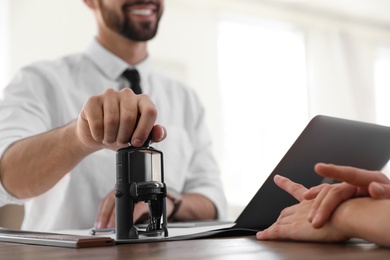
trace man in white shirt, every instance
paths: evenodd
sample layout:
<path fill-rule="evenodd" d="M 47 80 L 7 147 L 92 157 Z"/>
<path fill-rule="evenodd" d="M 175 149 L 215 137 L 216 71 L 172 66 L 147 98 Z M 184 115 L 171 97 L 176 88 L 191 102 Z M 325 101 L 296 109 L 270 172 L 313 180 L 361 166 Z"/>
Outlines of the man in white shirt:
<path fill-rule="evenodd" d="M 115 226 L 115 200 L 113 192 L 115 181 L 115 151 L 126 146 L 130 136 L 132 145 L 140 147 L 151 130 L 155 143 L 164 140 L 167 131 L 170 136 L 162 142 L 152 144 L 155 148 L 164 151 L 165 184 L 183 195 L 180 205 L 170 195 L 167 200 L 167 216 L 179 220 L 187 220 L 224 218 L 226 214 L 226 203 L 217 166 L 211 151 L 211 141 L 205 125 L 205 112 L 194 91 L 180 83 L 167 78 L 152 71 L 147 51 L 147 41 L 155 36 L 163 8 L 163 0 L 145 1 L 83 0 L 96 15 L 98 26 L 98 34 L 85 53 L 68 56 L 57 61 L 41 62 L 23 68 L 15 77 L 4 91 L 4 99 L 0 104 L 0 205 L 11 204 L 25 204 L 25 216 L 22 229 L 37 230 L 53 230 L 95 227 L 100 228 Z M 143 94 L 135 95 L 129 87 L 129 83 L 122 75 L 125 69 L 136 68 L 140 75 Z M 148 212 L 147 206 L 137 202 L 134 214 L 135 221 Z"/>

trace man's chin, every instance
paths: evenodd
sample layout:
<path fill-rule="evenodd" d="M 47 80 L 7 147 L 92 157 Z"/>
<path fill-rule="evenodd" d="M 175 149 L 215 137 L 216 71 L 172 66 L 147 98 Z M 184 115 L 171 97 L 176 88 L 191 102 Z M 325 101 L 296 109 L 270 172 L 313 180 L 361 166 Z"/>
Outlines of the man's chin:
<path fill-rule="evenodd" d="M 154 38 L 156 34 L 154 33 L 148 34 L 142 33 L 144 34 L 123 34 L 121 35 L 129 40 L 137 42 L 145 42 L 150 40 Z"/>
<path fill-rule="evenodd" d="M 120 34 L 130 40 L 135 41 L 141 41 L 141 42 L 150 40 L 154 38 L 157 32 L 157 28 L 152 28 L 151 24 L 149 23 L 147 24 L 145 23 L 135 30 L 125 30 Z"/>

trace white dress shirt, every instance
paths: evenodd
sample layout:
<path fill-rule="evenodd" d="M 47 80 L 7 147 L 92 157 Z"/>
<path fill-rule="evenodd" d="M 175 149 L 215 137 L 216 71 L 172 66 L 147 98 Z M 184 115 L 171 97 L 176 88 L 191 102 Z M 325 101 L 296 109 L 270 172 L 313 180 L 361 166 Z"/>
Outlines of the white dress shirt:
<path fill-rule="evenodd" d="M 65 125 L 77 117 L 84 103 L 90 96 L 100 94 L 109 88 L 120 90 L 129 83 L 120 75 L 131 66 L 111 53 L 94 40 L 85 53 L 68 56 L 58 60 L 38 62 L 19 71 L 4 91 L 4 99 L 0 104 L 0 156 L 15 141 Z M 166 127 L 169 136 L 163 142 L 151 145 L 164 153 L 164 175 L 167 186 L 184 193 L 200 193 L 215 203 L 220 220 L 226 217 L 227 207 L 217 165 L 212 153 L 210 137 L 205 125 L 205 111 L 194 91 L 183 84 L 153 72 L 150 67 L 150 58 L 135 66 L 141 76 L 141 85 L 143 93 L 148 94 L 158 109 L 157 123 Z M 97 213 L 99 203 L 115 186 L 115 152 L 108 150 L 101 150 L 87 157 L 48 191 L 41 195 L 27 200 L 20 200 L 9 194 L 0 184 L 0 205 L 11 204 L 25 204 L 25 218 L 21 229 L 46 231 L 64 229 L 88 228 L 93 226 Z"/>

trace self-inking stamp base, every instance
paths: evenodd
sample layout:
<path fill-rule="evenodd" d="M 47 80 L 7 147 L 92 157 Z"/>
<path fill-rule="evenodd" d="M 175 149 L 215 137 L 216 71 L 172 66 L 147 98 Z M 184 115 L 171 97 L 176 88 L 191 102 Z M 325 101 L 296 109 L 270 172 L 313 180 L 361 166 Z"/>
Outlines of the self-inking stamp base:
<path fill-rule="evenodd" d="M 167 189 L 164 182 L 163 163 L 163 153 L 149 146 L 149 140 L 141 147 L 135 147 L 131 146 L 117 151 L 115 198 L 116 202 L 115 206 L 116 210 L 116 240 L 139 239 L 142 237 L 153 237 L 168 236 L 166 209 L 166 203 Z M 147 202 L 149 207 L 148 222 L 146 231 L 140 231 L 134 224 L 133 212 L 137 202 Z M 132 167 L 131 163 L 136 158 L 142 158 L 142 163 L 145 163 L 145 170 L 139 170 Z"/>

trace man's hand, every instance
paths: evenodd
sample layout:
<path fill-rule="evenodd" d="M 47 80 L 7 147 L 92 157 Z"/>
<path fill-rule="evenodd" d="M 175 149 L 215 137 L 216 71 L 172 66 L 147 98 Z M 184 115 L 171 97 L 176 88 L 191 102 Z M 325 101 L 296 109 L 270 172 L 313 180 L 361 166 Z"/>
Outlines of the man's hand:
<path fill-rule="evenodd" d="M 114 228 L 116 219 L 115 216 L 115 191 L 113 190 L 102 200 L 99 206 L 98 212 L 95 224 L 95 228 L 101 229 L 102 228 Z M 135 204 L 134 211 L 134 222 L 141 219 L 144 219 L 147 215 L 149 211 L 147 203 L 140 202 Z"/>
<path fill-rule="evenodd" d="M 99 229 L 104 228 L 114 228 L 116 219 L 115 218 L 115 191 L 113 190 L 102 200 L 99 206 L 98 212 L 94 227 Z M 133 215 L 133 219 L 135 223 L 139 220 L 142 220 L 147 218 L 149 211 L 148 204 L 143 202 L 139 202 L 135 204 Z M 168 217 L 173 209 L 173 203 L 170 199 L 166 198 L 167 211 L 166 213 Z"/>
<path fill-rule="evenodd" d="M 120 91 L 110 89 L 99 95 L 89 98 L 83 106 L 77 119 L 64 126 L 36 135 L 18 140 L 10 146 L 3 154 L 0 167 L 0 178 L 5 189 L 14 196 L 21 199 L 31 198 L 42 194 L 51 188 L 79 163 L 84 158 L 94 152 L 104 148 L 115 150 L 128 146 L 130 137 L 132 145 L 139 147 L 144 143 L 150 133 L 154 142 L 162 141 L 166 136 L 165 128 L 155 124 L 157 113 L 155 106 L 147 95 L 135 95 L 131 89 L 126 88 Z"/>
<path fill-rule="evenodd" d="M 129 88 L 125 88 L 120 91 L 109 89 L 99 95 L 90 97 L 86 102 L 81 110 L 76 123 L 76 135 L 85 150 L 91 152 L 106 148 L 116 151 L 121 148 L 127 147 L 130 141 L 133 146 L 140 147 L 151 133 L 153 142 L 158 142 L 166 139 L 166 132 L 165 128 L 159 125 L 154 125 L 157 117 L 157 111 L 153 103 L 148 96 L 143 94 L 137 95 Z M 113 190 L 100 203 L 96 220 L 95 227 L 98 228 L 115 227 L 115 196 Z M 136 203 L 134 211 L 134 220 L 136 221 L 148 213 L 148 205 L 144 203 Z"/>
<path fill-rule="evenodd" d="M 328 184 L 323 184 L 312 188 L 303 195 L 303 198 L 309 200 L 313 199 L 312 208 L 308 216 L 308 220 L 312 223 L 313 227 L 318 228 L 323 227 L 329 219 L 333 211 L 343 202 L 354 197 L 358 197 L 369 196 L 376 199 L 390 198 L 390 181 L 383 173 L 376 171 L 371 171 L 345 166 L 339 166 L 323 163 L 315 165 L 315 171 L 321 176 L 338 180 L 344 183 L 330 185 Z"/>
<path fill-rule="evenodd" d="M 165 137 L 165 129 L 160 126 L 154 126 L 157 116 L 157 111 L 153 103 L 148 96 L 143 94 L 137 95 L 128 87 L 120 91 L 116 91 L 110 88 L 100 95 L 90 97 L 84 105 L 78 117 L 76 128 L 76 135 L 85 148 L 85 150 L 95 151 L 103 148 L 107 148 L 115 151 L 119 149 L 127 146 L 132 137 L 131 144 L 137 147 L 141 146 L 145 141 L 152 130 L 153 141 L 162 141 Z"/>

